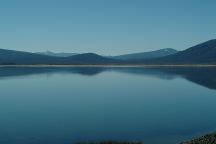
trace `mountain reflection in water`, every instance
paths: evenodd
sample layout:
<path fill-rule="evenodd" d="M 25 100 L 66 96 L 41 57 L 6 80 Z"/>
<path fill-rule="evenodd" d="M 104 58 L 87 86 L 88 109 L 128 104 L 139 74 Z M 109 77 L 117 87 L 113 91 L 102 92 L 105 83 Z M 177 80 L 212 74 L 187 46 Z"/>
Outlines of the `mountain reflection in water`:
<path fill-rule="evenodd" d="M 111 71 L 130 74 L 134 75 L 149 76 L 155 77 L 161 79 L 171 80 L 176 78 L 177 77 L 181 77 L 187 80 L 205 87 L 212 89 L 216 89 L 216 68 L 212 67 L 158 67 L 153 67 L 155 68 L 149 67 L 144 68 L 138 67 L 133 68 L 121 67 L 115 67 L 111 68 L 103 67 L 66 67 L 68 68 L 62 67 L 55 68 L 53 67 L 15 67 L 6 67 L 4 68 L 0 68 L 0 79 L 7 78 L 14 78 L 24 76 L 29 76 L 33 75 L 46 74 L 50 76 L 56 73 L 77 74 L 88 76 L 94 76 L 99 74 L 103 72 L 107 72 Z"/>

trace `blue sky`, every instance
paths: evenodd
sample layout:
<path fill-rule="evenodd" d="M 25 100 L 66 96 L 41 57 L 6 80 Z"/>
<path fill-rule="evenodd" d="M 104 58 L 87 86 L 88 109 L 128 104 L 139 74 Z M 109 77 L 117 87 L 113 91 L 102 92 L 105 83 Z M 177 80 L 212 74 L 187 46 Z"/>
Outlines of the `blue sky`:
<path fill-rule="evenodd" d="M 216 38 L 216 0 L 0 0 L 0 47 L 10 49 L 35 52 L 48 50 L 58 52 L 95 52 L 99 54 L 112 55 L 153 50 L 170 47 L 175 49 L 182 50 L 199 43 L 207 40 Z"/>

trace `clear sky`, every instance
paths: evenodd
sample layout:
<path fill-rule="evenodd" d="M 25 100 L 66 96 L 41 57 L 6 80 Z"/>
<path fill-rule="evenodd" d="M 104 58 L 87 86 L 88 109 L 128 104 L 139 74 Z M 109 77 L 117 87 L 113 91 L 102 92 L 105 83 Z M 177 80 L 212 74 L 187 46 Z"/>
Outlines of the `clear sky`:
<path fill-rule="evenodd" d="M 99 54 L 112 55 L 153 50 L 164 48 L 173 48 L 181 50 L 207 40 L 216 38 L 216 0 L 0 0 L 0 47 L 9 49 L 29 51 L 35 52 L 48 50 L 56 52 L 95 52 Z"/>

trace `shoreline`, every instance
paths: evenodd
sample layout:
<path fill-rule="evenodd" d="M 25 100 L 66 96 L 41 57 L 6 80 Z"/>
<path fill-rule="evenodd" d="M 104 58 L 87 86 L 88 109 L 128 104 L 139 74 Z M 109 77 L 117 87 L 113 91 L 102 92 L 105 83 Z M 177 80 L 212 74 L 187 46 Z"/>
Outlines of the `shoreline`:
<path fill-rule="evenodd" d="M 177 65 L 179 64 L 173 65 L 175 64 L 171 65 L 138 65 L 140 64 L 136 65 L 116 65 L 112 64 L 97 65 L 92 64 L 86 65 L 56 65 L 40 64 L 36 64 L 34 65 L 0 65 L 0 68 L 4 68 L 9 67 L 14 68 L 18 67 L 17 68 L 27 67 L 32 68 L 30 67 L 35 68 L 69 68 L 84 67 L 82 68 L 89 67 L 96 67 L 113 68 L 140 68 L 144 67 L 142 68 L 161 67 L 184 67 L 182 68 L 187 67 L 196 67 L 200 68 L 205 67 L 216 67 L 216 65 L 202 64 L 181 64 Z"/>
<path fill-rule="evenodd" d="M 179 144 L 216 144 L 216 132 L 212 132 L 212 133 L 204 135 L 194 139 L 182 142 Z"/>
<path fill-rule="evenodd" d="M 176 144 L 216 144 L 216 132 L 212 132 L 214 133 L 203 135 L 205 136 L 201 136 L 195 139 L 190 140 L 178 143 Z M 77 144 L 145 144 L 145 142 L 141 141 L 115 141 L 110 140 L 106 141 L 91 141 L 77 142 Z"/>

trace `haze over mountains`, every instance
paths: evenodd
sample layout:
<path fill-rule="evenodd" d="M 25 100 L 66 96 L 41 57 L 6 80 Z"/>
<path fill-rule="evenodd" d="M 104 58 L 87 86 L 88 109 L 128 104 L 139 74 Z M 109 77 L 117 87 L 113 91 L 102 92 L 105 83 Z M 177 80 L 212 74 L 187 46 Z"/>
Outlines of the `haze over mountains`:
<path fill-rule="evenodd" d="M 39 54 L 49 56 L 63 57 L 68 57 L 71 56 L 79 54 L 77 53 L 63 53 L 65 52 L 57 53 L 49 51 L 44 51 L 46 52 L 37 52 L 37 54 Z"/>
<path fill-rule="evenodd" d="M 128 60 L 141 59 L 150 59 L 162 57 L 177 53 L 178 51 L 174 49 L 170 48 L 164 48 L 166 49 L 162 49 L 148 52 L 137 53 L 129 54 L 121 55 L 112 57 L 112 58 L 124 60 Z"/>
<path fill-rule="evenodd" d="M 70 53 L 55 53 L 51 52 L 39 53 L 34 53 L 18 51 L 8 50 L 4 49 L 0 49 L 0 65 L 19 65 L 23 64 L 26 65 L 30 64 L 35 65 L 33 64 L 61 65 L 65 64 L 70 65 L 95 65 L 100 64 L 104 65 L 115 64 L 113 65 L 138 64 L 216 64 L 216 39 L 214 39 L 197 45 L 182 51 L 177 51 L 170 48 L 157 50 L 157 51 L 138 53 L 124 55 L 109 57 L 102 56 L 94 53 L 86 53 L 82 54 Z"/>

